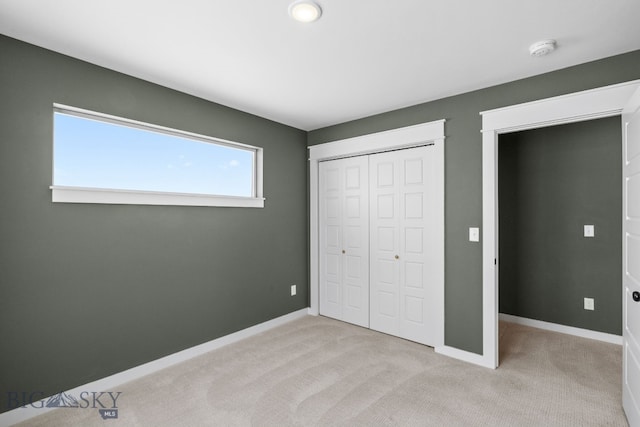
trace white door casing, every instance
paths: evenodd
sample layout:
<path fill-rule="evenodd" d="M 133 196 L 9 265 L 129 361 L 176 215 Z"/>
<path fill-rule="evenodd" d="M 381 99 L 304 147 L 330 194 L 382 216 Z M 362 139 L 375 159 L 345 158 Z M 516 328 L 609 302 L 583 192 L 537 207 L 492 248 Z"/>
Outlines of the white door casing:
<path fill-rule="evenodd" d="M 631 427 L 640 427 L 640 87 L 622 112 L 623 156 L 623 382 L 623 407 L 628 420 Z"/>
<path fill-rule="evenodd" d="M 320 172 L 320 314 L 362 326 L 369 327 L 369 264 L 368 260 L 369 240 L 368 209 L 368 163 L 366 157 L 354 157 L 320 163 Z"/>
<path fill-rule="evenodd" d="M 436 284 L 441 281 L 439 263 L 438 246 L 432 247 L 431 242 L 437 241 L 440 233 L 438 208 L 430 202 L 437 197 L 439 181 L 435 175 L 437 158 L 436 153 L 432 146 L 416 148 L 372 155 L 369 159 L 370 180 L 371 264 L 371 295 L 370 324 L 372 329 L 433 346 L 437 336 L 432 326 L 437 323 L 437 308 L 432 307 L 438 296 Z"/>
<path fill-rule="evenodd" d="M 444 344 L 444 137 L 444 120 L 431 122 L 317 145 L 309 147 L 310 159 L 310 304 L 309 313 L 319 315 L 320 305 L 320 273 L 319 256 L 321 251 L 320 236 L 320 177 L 319 170 L 323 161 L 360 155 L 377 153 L 399 149 L 423 146 L 430 144 L 434 153 L 433 176 L 436 183 L 434 198 L 431 202 L 435 213 L 433 220 L 439 231 L 435 234 L 433 244 L 435 255 L 431 261 L 437 271 L 433 294 L 435 308 L 431 314 L 435 322 L 433 326 L 434 334 L 433 345 L 436 349 Z"/>
<path fill-rule="evenodd" d="M 498 134 L 620 115 L 631 97 L 640 85 L 640 80 L 628 82 L 502 108 L 481 112 L 483 125 L 482 135 L 483 225 L 483 262 L 483 350 L 482 355 L 457 350 L 441 352 L 467 361 L 495 369 L 499 365 L 498 354 L 498 256 L 497 159 Z"/>

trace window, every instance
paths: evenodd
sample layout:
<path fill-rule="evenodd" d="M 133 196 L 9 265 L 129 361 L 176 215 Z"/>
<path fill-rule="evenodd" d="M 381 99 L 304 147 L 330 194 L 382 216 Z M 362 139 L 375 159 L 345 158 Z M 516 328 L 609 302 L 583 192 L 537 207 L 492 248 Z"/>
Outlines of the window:
<path fill-rule="evenodd" d="M 263 207 L 262 188 L 262 149 L 246 145 L 102 114 L 55 104 L 54 109 L 54 151 L 52 197 L 53 202 L 127 204 L 222 206 Z"/>

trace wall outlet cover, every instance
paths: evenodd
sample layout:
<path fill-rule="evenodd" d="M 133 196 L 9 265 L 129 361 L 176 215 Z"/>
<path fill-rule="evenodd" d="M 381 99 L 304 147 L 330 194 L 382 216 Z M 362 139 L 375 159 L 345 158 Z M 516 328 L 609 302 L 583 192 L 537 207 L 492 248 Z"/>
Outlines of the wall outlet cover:
<path fill-rule="evenodd" d="M 592 298 L 584 298 L 584 309 L 587 310 L 594 310 L 594 299 Z"/>
<path fill-rule="evenodd" d="M 595 235 L 595 229 L 594 225 L 584 225 L 584 237 L 594 237 Z"/>
<path fill-rule="evenodd" d="M 295 296 L 297 292 L 297 286 L 295 285 L 291 285 L 291 296 Z"/>

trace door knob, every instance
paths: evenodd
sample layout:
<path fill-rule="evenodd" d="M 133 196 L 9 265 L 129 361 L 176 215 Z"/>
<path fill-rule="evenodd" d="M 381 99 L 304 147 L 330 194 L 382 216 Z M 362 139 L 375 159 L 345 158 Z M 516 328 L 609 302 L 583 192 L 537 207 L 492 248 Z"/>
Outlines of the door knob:
<path fill-rule="evenodd" d="M 399 259 L 399 255 L 395 255 L 395 259 Z"/>
<path fill-rule="evenodd" d="M 632 293 L 632 297 L 635 302 L 639 302 L 640 300 L 640 292 L 636 291 L 635 291 Z"/>
<path fill-rule="evenodd" d="M 347 252 L 344 250 L 342 250 L 342 254 L 345 254 Z"/>

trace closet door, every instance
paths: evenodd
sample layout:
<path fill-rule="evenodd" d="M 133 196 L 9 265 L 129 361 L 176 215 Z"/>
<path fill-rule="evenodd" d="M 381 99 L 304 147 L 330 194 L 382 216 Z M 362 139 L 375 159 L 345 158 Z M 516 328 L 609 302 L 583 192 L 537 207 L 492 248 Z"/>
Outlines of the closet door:
<path fill-rule="evenodd" d="M 368 158 L 364 156 L 323 162 L 319 166 L 319 178 L 320 182 L 319 199 L 320 305 L 320 314 L 362 326 L 369 327 L 369 243 Z"/>
<path fill-rule="evenodd" d="M 437 264 L 440 258 L 436 253 L 440 249 L 438 239 L 438 228 L 442 225 L 436 220 L 439 203 L 435 203 L 438 185 L 435 149 L 430 146 L 370 155 L 370 210 L 371 232 L 370 240 L 371 284 L 370 325 L 372 329 L 421 343 L 434 346 L 439 324 L 437 317 L 439 301 L 436 297 L 440 279 Z"/>

